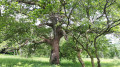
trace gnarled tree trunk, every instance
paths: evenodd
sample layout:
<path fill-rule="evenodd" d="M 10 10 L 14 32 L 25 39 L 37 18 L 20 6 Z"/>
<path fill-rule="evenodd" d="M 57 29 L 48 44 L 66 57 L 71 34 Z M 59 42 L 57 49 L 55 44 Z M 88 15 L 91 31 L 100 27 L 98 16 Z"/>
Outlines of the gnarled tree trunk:
<path fill-rule="evenodd" d="M 54 39 L 52 45 L 50 46 L 52 46 L 50 59 L 50 63 L 53 64 L 59 64 L 60 63 L 59 60 L 59 39 Z"/>
<path fill-rule="evenodd" d="M 60 63 L 59 58 L 59 42 L 61 38 L 63 35 L 63 33 L 60 27 L 57 27 L 55 31 L 54 29 L 55 36 L 54 34 L 54 37 L 51 42 L 51 50 L 50 63 L 53 64 L 59 64 Z"/>

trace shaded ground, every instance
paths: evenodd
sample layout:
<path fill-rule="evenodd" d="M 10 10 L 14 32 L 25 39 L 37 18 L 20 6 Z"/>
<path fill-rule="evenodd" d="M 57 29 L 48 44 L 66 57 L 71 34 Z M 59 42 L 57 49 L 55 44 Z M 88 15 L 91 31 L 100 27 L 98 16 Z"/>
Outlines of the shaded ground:
<path fill-rule="evenodd" d="M 79 62 L 73 63 L 72 61 L 66 60 L 62 60 L 60 65 L 56 66 L 57 65 L 50 65 L 49 62 L 49 58 L 42 58 L 44 57 L 40 58 L 36 57 L 32 58 L 26 58 L 17 56 L 7 55 L 0 55 L 0 67 L 80 67 L 80 63 Z M 103 67 L 120 67 L 120 60 L 118 59 L 101 59 L 102 64 L 101 62 L 102 66 Z M 87 67 L 91 67 L 90 60 L 89 58 L 84 58 L 84 59 L 86 66 Z"/>

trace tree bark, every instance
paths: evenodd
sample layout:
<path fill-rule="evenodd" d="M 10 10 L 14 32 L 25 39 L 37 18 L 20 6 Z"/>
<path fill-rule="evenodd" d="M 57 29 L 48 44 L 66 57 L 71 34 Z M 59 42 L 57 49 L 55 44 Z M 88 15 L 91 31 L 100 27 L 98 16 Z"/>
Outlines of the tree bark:
<path fill-rule="evenodd" d="M 91 53 L 87 51 L 88 55 L 90 56 L 92 67 L 95 67 L 94 60 L 93 56 L 90 54 Z"/>
<path fill-rule="evenodd" d="M 90 59 L 91 58 L 92 67 L 95 67 L 94 60 L 94 59 L 91 55 Z"/>
<path fill-rule="evenodd" d="M 98 56 L 96 55 L 98 67 L 101 67 L 100 60 Z"/>
<path fill-rule="evenodd" d="M 51 42 L 51 48 L 52 46 L 51 50 L 50 63 L 53 64 L 60 64 L 59 57 L 59 42 L 61 38 L 63 35 L 63 33 L 60 27 L 57 27 L 55 31 L 54 29 L 55 36 L 54 34 L 54 37 Z"/>
<path fill-rule="evenodd" d="M 1 8 L 0 10 L 0 18 L 1 16 Z"/>
<path fill-rule="evenodd" d="M 59 39 L 54 39 L 52 45 L 51 54 L 50 59 L 50 63 L 53 64 L 59 64 L 60 63 L 59 58 Z"/>
<path fill-rule="evenodd" d="M 78 59 L 82 66 L 83 67 L 85 67 L 84 61 L 82 59 L 80 55 L 82 51 L 83 50 L 80 50 L 77 55 Z"/>
<path fill-rule="evenodd" d="M 94 40 L 95 54 L 97 59 L 97 62 L 98 66 L 96 67 L 101 67 L 100 60 L 100 59 L 97 52 L 98 52 L 98 50 L 96 44 L 97 36 Z"/>
<path fill-rule="evenodd" d="M 63 32 L 61 26 L 62 25 L 56 25 L 57 23 L 57 18 L 53 12 L 50 17 L 50 19 L 52 23 L 53 24 L 49 26 L 52 27 L 54 37 L 52 37 L 54 38 L 50 40 L 49 44 L 51 44 L 51 50 L 50 63 L 53 64 L 59 64 L 60 63 L 59 58 L 59 42 L 62 36 L 63 36 Z"/>

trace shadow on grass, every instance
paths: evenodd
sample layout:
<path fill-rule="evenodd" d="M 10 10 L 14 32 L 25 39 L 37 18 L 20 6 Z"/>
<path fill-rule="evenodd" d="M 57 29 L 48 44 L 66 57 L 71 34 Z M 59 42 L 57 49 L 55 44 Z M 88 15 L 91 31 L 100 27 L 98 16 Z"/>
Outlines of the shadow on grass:
<path fill-rule="evenodd" d="M 23 59 L 16 59 L 4 58 L 0 58 L 0 67 L 50 67 L 50 66 L 49 62 L 44 62 L 31 60 Z"/>

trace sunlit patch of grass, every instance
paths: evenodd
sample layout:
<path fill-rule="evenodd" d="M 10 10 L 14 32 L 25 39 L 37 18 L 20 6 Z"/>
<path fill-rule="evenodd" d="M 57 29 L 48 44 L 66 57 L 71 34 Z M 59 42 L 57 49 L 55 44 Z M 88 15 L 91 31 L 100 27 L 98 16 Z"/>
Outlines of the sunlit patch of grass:
<path fill-rule="evenodd" d="M 73 63 L 72 61 L 68 60 L 62 59 L 60 65 L 51 65 L 49 62 L 49 58 L 38 57 L 26 58 L 18 56 L 8 55 L 6 55 L 0 54 L 0 67 L 80 67 L 81 66 L 79 62 Z M 120 67 L 120 60 L 118 59 L 105 59 L 101 58 L 101 66 L 104 67 Z M 91 67 L 91 65 L 90 58 L 86 58 L 82 59 L 84 60 L 86 67 Z M 95 64 L 97 67 L 97 61 L 95 58 Z"/>
<path fill-rule="evenodd" d="M 34 57 L 30 59 L 32 59 L 32 60 L 45 62 L 49 62 L 49 58 L 39 57 L 41 58 L 35 57 Z"/>

